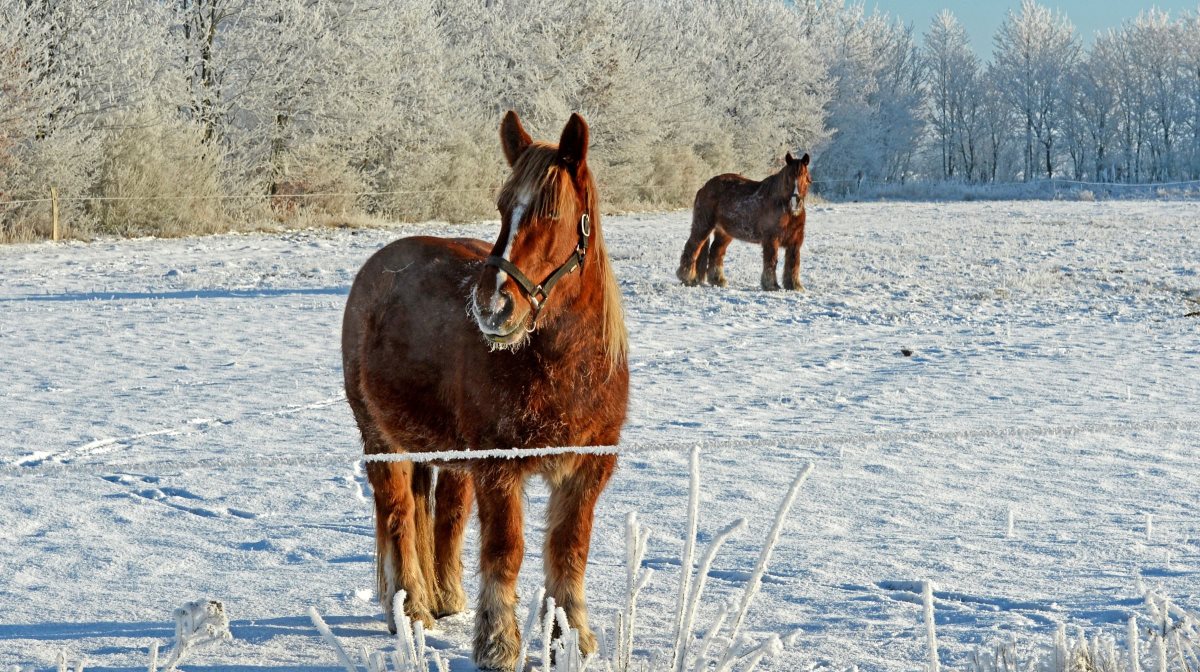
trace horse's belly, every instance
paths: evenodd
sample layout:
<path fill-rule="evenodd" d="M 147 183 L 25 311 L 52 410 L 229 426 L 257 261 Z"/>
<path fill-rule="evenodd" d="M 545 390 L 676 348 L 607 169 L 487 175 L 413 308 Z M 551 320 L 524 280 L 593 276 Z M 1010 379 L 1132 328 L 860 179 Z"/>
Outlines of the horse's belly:
<path fill-rule="evenodd" d="M 734 238 L 745 242 L 756 243 L 760 243 L 762 238 L 758 230 L 756 219 L 748 218 L 726 217 L 718 219 L 718 224 L 722 231 Z"/>

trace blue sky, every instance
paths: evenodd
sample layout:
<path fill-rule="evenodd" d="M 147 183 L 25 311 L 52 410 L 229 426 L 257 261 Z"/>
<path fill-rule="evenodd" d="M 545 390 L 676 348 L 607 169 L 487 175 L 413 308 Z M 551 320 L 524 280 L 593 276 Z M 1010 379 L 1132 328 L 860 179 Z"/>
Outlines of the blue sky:
<path fill-rule="evenodd" d="M 965 27 L 978 54 L 985 60 L 990 60 L 992 49 L 992 37 L 1009 10 L 1019 11 L 1021 0 L 864 0 L 868 8 L 875 7 L 913 26 L 918 36 L 924 36 L 933 17 L 943 9 L 950 9 Z M 1042 0 L 1041 4 L 1067 14 L 1086 44 L 1090 44 L 1092 36 L 1098 31 L 1117 26 L 1124 20 L 1133 18 L 1142 11 L 1154 7 L 1169 12 L 1174 16 L 1185 10 L 1197 10 L 1199 0 L 1167 0 L 1155 2 L 1145 2 L 1113 0 Z"/>

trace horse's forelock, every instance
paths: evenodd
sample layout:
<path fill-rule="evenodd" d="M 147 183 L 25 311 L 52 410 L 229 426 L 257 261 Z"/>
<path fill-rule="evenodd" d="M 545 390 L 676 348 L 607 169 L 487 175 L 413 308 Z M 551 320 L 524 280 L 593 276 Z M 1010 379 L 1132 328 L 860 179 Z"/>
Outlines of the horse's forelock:
<path fill-rule="evenodd" d="M 586 164 L 581 165 L 577 175 L 583 182 L 584 196 L 581 204 L 571 172 L 559 163 L 557 146 L 536 141 L 523 153 L 512 167 L 512 172 L 498 195 L 497 206 L 505 217 L 520 203 L 526 204 L 528 216 L 556 218 L 571 215 L 577 220 L 585 211 L 589 214 L 595 234 L 595 257 L 598 267 L 603 297 L 602 337 L 610 369 L 615 371 L 626 359 L 627 347 L 627 333 L 624 322 L 620 291 L 608 257 L 601 227 L 595 184 Z"/>
<path fill-rule="evenodd" d="M 578 212 L 579 206 L 568 171 L 558 163 L 556 147 L 535 141 L 519 158 L 512 168 L 512 172 L 499 193 L 497 204 L 502 213 L 510 212 L 518 202 L 527 203 L 527 212 L 534 217 L 557 217 L 564 212 Z"/>

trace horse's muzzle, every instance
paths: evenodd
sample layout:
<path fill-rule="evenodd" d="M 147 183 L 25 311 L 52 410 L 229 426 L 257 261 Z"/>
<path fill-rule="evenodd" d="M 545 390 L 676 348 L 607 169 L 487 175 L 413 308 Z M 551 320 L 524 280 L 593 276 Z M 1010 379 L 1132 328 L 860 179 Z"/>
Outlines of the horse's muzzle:
<path fill-rule="evenodd" d="M 495 294 L 487 306 L 481 306 L 476 302 L 474 308 L 474 316 L 478 327 L 485 338 L 494 344 L 501 345 L 511 345 L 521 340 L 525 335 L 524 316 L 514 320 L 514 315 L 516 303 L 508 291 L 500 291 Z"/>

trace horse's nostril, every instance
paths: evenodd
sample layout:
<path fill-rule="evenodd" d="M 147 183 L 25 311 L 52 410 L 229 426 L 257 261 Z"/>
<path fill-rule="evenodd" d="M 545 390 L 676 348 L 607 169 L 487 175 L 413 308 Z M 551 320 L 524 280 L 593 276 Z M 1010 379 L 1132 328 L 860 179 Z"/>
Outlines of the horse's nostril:
<path fill-rule="evenodd" d="M 499 290 L 493 294 L 492 298 L 487 307 L 486 323 L 493 328 L 498 328 L 504 325 L 510 318 L 514 309 L 514 302 L 511 294 L 507 291 Z"/>
<path fill-rule="evenodd" d="M 507 318 L 512 312 L 514 303 L 511 295 L 509 292 L 501 290 L 496 293 L 491 306 L 494 316 Z"/>

